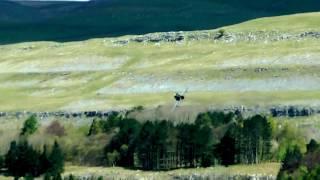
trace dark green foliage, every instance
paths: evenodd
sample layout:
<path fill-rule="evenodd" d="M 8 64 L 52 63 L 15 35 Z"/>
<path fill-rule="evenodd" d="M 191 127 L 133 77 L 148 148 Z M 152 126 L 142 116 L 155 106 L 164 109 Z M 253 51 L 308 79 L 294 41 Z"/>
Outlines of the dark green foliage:
<path fill-rule="evenodd" d="M 290 175 L 294 173 L 293 172 L 297 171 L 300 165 L 303 156 L 298 146 L 293 146 L 295 147 L 288 148 L 284 159 L 282 162 L 283 163 L 280 171 L 278 175 L 277 179 L 283 180 L 288 179 L 292 179 L 294 178 Z"/>
<path fill-rule="evenodd" d="M 234 113 L 228 113 L 226 114 L 222 112 L 218 112 L 214 111 L 215 112 L 208 112 L 199 114 L 196 119 L 196 124 L 203 124 L 212 125 L 213 127 L 217 127 L 221 125 L 226 124 L 230 122 L 234 119 L 235 115 Z"/>
<path fill-rule="evenodd" d="M 76 179 L 71 173 L 68 178 L 65 180 L 76 180 Z"/>
<path fill-rule="evenodd" d="M 230 130 L 224 135 L 224 136 L 216 147 L 215 151 L 217 154 L 221 162 L 221 164 L 226 166 L 230 165 L 235 164 L 236 146 L 236 141 L 235 137 Z"/>
<path fill-rule="evenodd" d="M 230 123 L 234 118 L 234 114 L 232 113 L 225 114 L 220 112 L 209 112 L 198 116 L 197 121 L 193 124 L 179 124 L 175 127 L 170 121 L 157 121 L 153 122 L 147 121 L 140 128 L 133 128 L 136 126 L 141 126 L 131 122 L 126 119 L 119 121 L 118 125 L 120 129 L 119 133 L 115 136 L 111 142 L 107 147 L 107 156 L 113 159 L 118 152 L 120 156 L 117 165 L 123 164 L 123 159 L 131 163 L 131 161 L 126 158 L 129 154 L 130 160 L 136 152 L 141 167 L 144 169 L 164 169 L 178 167 L 193 167 L 200 166 L 207 167 L 213 165 L 216 159 L 214 152 L 215 137 L 213 135 L 213 128 Z M 175 163 L 168 160 L 174 159 Z M 129 142 L 135 142 L 135 146 L 131 143 Z M 138 134 L 131 132 L 138 132 Z"/>
<path fill-rule="evenodd" d="M 286 155 L 283 161 L 283 165 L 278 175 L 278 179 L 282 180 L 292 179 L 296 179 L 311 180 L 320 179 L 320 150 L 318 144 L 315 140 L 311 140 L 309 144 L 307 144 L 307 150 L 306 154 L 302 154 L 298 146 L 295 146 L 291 148 L 288 148 Z"/>
<path fill-rule="evenodd" d="M 258 163 L 262 161 L 267 159 L 270 154 L 272 135 L 272 128 L 270 124 L 266 118 L 259 115 L 257 115 L 243 121 L 243 128 L 239 128 L 239 132 L 237 140 L 238 142 L 239 147 L 237 148 L 241 149 L 241 151 L 239 155 L 239 161 L 242 163 Z"/>
<path fill-rule="evenodd" d="M 312 169 L 304 174 L 303 177 L 304 180 L 319 180 L 320 178 L 320 162 L 318 162 L 318 166 L 316 168 Z"/>
<path fill-rule="evenodd" d="M 144 169 L 167 169 L 179 167 L 196 167 L 200 166 L 204 167 L 213 166 L 218 159 L 224 165 L 229 165 L 237 163 L 259 163 L 268 159 L 270 154 L 272 133 L 272 127 L 266 118 L 258 115 L 244 120 L 233 113 L 213 112 L 199 114 L 194 124 L 188 124 L 184 123 L 175 125 L 168 121 L 156 121 L 154 122 L 148 121 L 142 124 L 132 119 L 124 119 L 118 120 L 117 125 L 119 131 L 113 138 L 106 148 L 107 161 L 112 165 L 118 165 L 128 167 L 138 166 Z M 216 132 L 224 133 L 223 137 L 218 145 L 219 139 L 217 139 Z M 135 154 L 139 161 L 137 165 L 134 161 Z"/>
<path fill-rule="evenodd" d="M 307 168 L 307 169 L 311 171 L 312 170 L 318 168 L 320 165 L 320 151 L 318 150 L 314 152 L 310 152 L 306 154 L 305 154 L 302 160 L 301 164 Z"/>
<path fill-rule="evenodd" d="M 130 110 L 126 111 L 126 115 L 127 117 L 130 113 L 139 112 L 140 112 L 144 110 L 144 107 L 142 106 L 138 106 L 134 107 Z"/>
<path fill-rule="evenodd" d="M 220 29 L 214 38 L 214 39 L 218 39 L 222 38 L 225 34 L 225 30 L 224 29 Z"/>
<path fill-rule="evenodd" d="M 259 115 L 257 115 L 250 118 L 246 119 L 239 118 L 236 124 L 231 124 L 227 132 L 216 147 L 216 151 L 222 164 L 225 165 L 230 165 L 236 163 L 242 163 L 246 164 L 259 163 L 270 158 L 270 154 L 272 135 L 272 129 L 271 125 L 266 118 Z"/>
<path fill-rule="evenodd" d="M 277 142 L 279 145 L 277 152 L 276 158 L 278 161 L 282 161 L 285 157 L 287 149 L 290 148 L 291 148 L 296 145 L 302 150 L 304 149 L 306 143 L 304 138 L 303 135 L 301 135 L 298 129 L 296 129 L 292 123 L 288 123 L 281 127 L 280 131 L 276 132 L 275 131 L 274 138 Z"/>
<path fill-rule="evenodd" d="M 20 177 L 20 174 L 19 169 L 16 168 L 18 164 L 19 155 L 18 146 L 16 142 L 17 141 L 12 141 L 14 142 L 11 142 L 9 151 L 8 152 L 5 157 L 5 165 L 8 170 L 8 173 L 13 176 L 18 177 Z"/>
<path fill-rule="evenodd" d="M 213 165 L 216 159 L 214 152 L 214 144 L 216 140 L 213 135 L 213 130 L 218 127 L 231 123 L 235 117 L 234 113 L 213 112 L 206 112 L 198 115 L 196 120 L 194 124 L 181 124 L 177 126 L 178 131 L 177 140 L 177 148 L 180 160 L 179 166 L 188 167 L 192 167 L 199 166 L 207 167 Z"/>
<path fill-rule="evenodd" d="M 213 135 L 212 130 L 209 125 L 199 125 L 195 124 L 197 125 L 197 130 L 195 138 L 196 146 L 196 154 L 197 154 L 196 158 L 200 160 L 200 165 L 204 167 L 208 167 L 214 164 L 215 156 L 214 158 L 213 149 L 213 143 L 214 139 Z"/>
<path fill-rule="evenodd" d="M 176 149 L 175 140 L 176 140 L 175 136 L 175 132 L 176 132 L 172 123 L 168 121 L 153 122 L 147 121 L 149 122 L 144 123 L 138 136 L 137 144 L 138 142 L 137 151 L 138 157 L 141 164 L 142 168 L 147 169 L 167 169 L 163 162 L 161 165 L 160 159 L 165 160 L 170 157 L 175 153 Z"/>
<path fill-rule="evenodd" d="M 24 177 L 24 180 L 34 180 L 34 177 L 30 175 L 28 175 Z"/>
<path fill-rule="evenodd" d="M 64 156 L 62 151 L 58 143 L 55 141 L 53 146 L 51 154 L 50 154 L 48 159 L 50 164 L 47 172 L 53 176 L 53 177 L 58 178 L 59 178 L 58 175 L 59 175 L 63 172 L 64 164 Z"/>
<path fill-rule="evenodd" d="M 144 110 L 144 107 L 142 106 L 137 106 L 133 108 L 133 111 L 140 111 Z"/>
<path fill-rule="evenodd" d="M 300 147 L 294 146 L 293 148 L 289 148 L 287 151 L 285 158 L 283 161 L 283 164 L 282 169 L 286 170 L 287 171 L 292 172 L 298 168 L 302 159 L 302 154 L 299 148 Z"/>
<path fill-rule="evenodd" d="M 51 179 L 54 180 L 62 180 L 62 178 L 61 174 L 56 174 L 54 175 L 53 175 Z"/>
<path fill-rule="evenodd" d="M 4 166 L 4 157 L 0 155 L 0 171 Z"/>
<path fill-rule="evenodd" d="M 100 121 L 100 125 L 101 125 L 104 132 L 108 132 L 112 129 L 119 126 L 119 122 L 123 119 L 119 113 L 118 112 L 114 112 L 112 113 L 108 116 L 108 117 L 106 121 Z"/>
<path fill-rule="evenodd" d="M 214 152 L 208 151 L 202 153 L 200 166 L 203 167 L 209 167 L 213 165 L 215 165 L 216 156 L 212 153 Z"/>
<path fill-rule="evenodd" d="M 141 123 L 134 119 L 124 118 L 117 113 L 111 114 L 107 120 L 93 120 L 89 133 L 88 140 L 94 140 L 97 136 L 92 136 L 101 132 L 112 134 L 112 139 L 101 152 L 104 158 L 103 163 L 112 166 L 121 166 L 131 168 L 135 167 L 150 170 L 165 170 L 183 167 L 208 167 L 214 165 L 219 162 L 224 165 L 229 165 L 237 163 L 258 163 L 268 160 L 271 146 L 272 130 L 270 123 L 265 117 L 259 115 L 244 119 L 234 113 L 212 112 L 207 112 L 199 115 L 194 123 L 188 123 L 174 124 L 169 121 L 148 121 Z M 45 145 L 42 152 L 34 150 L 25 140 L 20 143 L 12 142 L 10 149 L 5 158 L 5 164 L 8 169 L 9 174 L 18 177 L 29 175 L 36 177 L 44 173 L 46 179 L 61 179 L 60 175 L 63 171 L 64 163 L 64 154 L 56 141 L 50 151 L 50 153 Z M 317 143 L 312 141 L 309 146 L 314 148 Z M 314 165 L 305 163 L 307 168 L 314 167 Z M 318 156 L 310 155 L 310 159 Z M 22 167 L 18 169 L 15 167 Z"/>
<path fill-rule="evenodd" d="M 50 162 L 48 157 L 47 146 L 45 145 L 43 149 L 43 151 L 39 158 L 40 162 L 40 174 L 42 174 L 46 173 L 50 166 Z"/>
<path fill-rule="evenodd" d="M 222 113 L 214 120 L 213 116 L 211 114 L 211 119 L 210 123 L 205 122 L 207 121 L 202 121 L 198 119 L 195 122 L 195 127 L 193 136 L 194 138 L 195 152 L 195 156 L 197 164 L 195 165 L 206 167 L 210 166 L 214 164 L 215 157 L 214 152 L 214 147 L 215 137 L 213 136 L 214 122 L 219 121 L 223 122 L 222 123 L 221 125 L 229 123 L 230 114 L 226 114 Z"/>
<path fill-rule="evenodd" d="M 48 173 L 45 174 L 43 179 L 46 180 L 51 180 L 51 175 Z"/>
<path fill-rule="evenodd" d="M 58 161 L 53 158 L 58 156 L 52 154 L 57 154 L 57 143 L 53 148 L 50 158 L 47 157 L 47 149 L 45 145 L 44 149 L 42 153 L 33 149 L 32 145 L 29 145 L 27 141 L 22 141 L 18 143 L 15 141 L 11 141 L 10 148 L 5 157 L 5 166 L 7 169 L 7 173 L 12 176 L 16 178 L 22 177 L 29 178 L 37 177 L 42 174 L 46 174 L 50 178 L 55 173 L 52 173 L 57 171 L 50 171 L 49 173 L 49 168 L 57 167 L 57 166 L 61 167 L 61 161 L 63 161 L 63 158 Z M 61 173 L 61 171 L 57 172 Z M 62 165 L 63 167 L 63 162 Z"/>
<path fill-rule="evenodd" d="M 196 138 L 197 128 L 195 124 L 181 124 L 176 128 L 178 128 L 177 143 L 177 150 L 181 160 L 180 159 L 179 166 L 186 167 L 195 167 L 196 165 L 195 161 L 196 157 L 196 144 L 195 140 Z"/>
<path fill-rule="evenodd" d="M 120 155 L 118 151 L 114 150 L 111 152 L 107 152 L 107 161 L 109 166 L 115 166 L 119 160 L 120 159 Z"/>
<path fill-rule="evenodd" d="M 14 141 L 12 142 L 11 143 L 10 148 L 5 158 L 5 166 L 6 166 L 8 170 L 8 174 L 13 175 L 11 176 L 18 177 L 31 176 L 36 177 L 40 175 L 41 173 L 40 166 L 40 162 L 39 158 L 40 154 L 30 146 L 27 142 L 28 141 L 24 141 L 18 144 Z"/>
<path fill-rule="evenodd" d="M 307 147 L 307 152 L 310 153 L 308 152 L 313 152 L 319 149 L 320 147 L 320 145 L 317 143 L 318 142 L 313 139 L 311 139 L 309 143 L 308 143 L 306 147 Z"/>
<path fill-rule="evenodd" d="M 114 112 L 110 114 L 106 120 L 99 119 L 95 119 L 93 120 L 88 133 L 88 136 L 95 135 L 96 135 L 102 132 L 109 133 L 109 131 L 116 127 L 119 127 L 121 120 L 123 120 L 119 113 L 115 112 Z"/>
<path fill-rule="evenodd" d="M 99 121 L 95 119 L 94 119 L 90 127 L 88 134 L 88 136 L 95 135 L 101 132 L 102 128 L 101 130 L 101 125 L 100 121 Z"/>
<path fill-rule="evenodd" d="M 36 132 L 38 128 L 39 124 L 38 125 L 38 121 L 35 115 L 30 116 L 26 121 L 25 121 L 22 129 L 20 135 L 30 135 Z"/>
<path fill-rule="evenodd" d="M 123 119 L 118 121 L 118 126 L 120 129 L 118 133 L 113 138 L 110 143 L 106 148 L 106 154 L 114 151 L 115 149 L 117 152 L 121 152 L 119 160 L 115 163 L 118 165 L 126 167 L 132 167 L 134 164 L 134 149 L 135 151 L 137 137 L 141 127 L 141 124 L 137 121 L 133 119 Z"/>
<path fill-rule="evenodd" d="M 143 168 L 146 169 L 152 169 L 153 165 L 152 160 L 151 153 L 153 150 L 153 140 L 155 128 L 153 123 L 149 121 L 148 121 L 144 123 L 138 136 L 138 144 L 137 149 L 138 157 L 140 161 Z"/>
<path fill-rule="evenodd" d="M 304 156 L 302 160 L 302 164 L 308 168 L 309 170 L 316 169 L 320 166 L 320 147 L 318 143 L 314 140 L 312 139 L 307 146 L 307 152 Z"/>

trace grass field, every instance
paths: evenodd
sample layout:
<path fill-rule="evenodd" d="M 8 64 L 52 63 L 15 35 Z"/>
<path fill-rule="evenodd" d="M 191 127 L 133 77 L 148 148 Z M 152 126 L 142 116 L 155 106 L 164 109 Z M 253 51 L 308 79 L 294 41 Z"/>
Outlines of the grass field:
<path fill-rule="evenodd" d="M 64 175 L 72 174 L 76 176 L 96 176 L 94 177 L 102 176 L 108 179 L 153 179 L 155 180 L 160 179 L 174 179 L 174 177 L 187 178 L 193 175 L 197 175 L 203 177 L 228 177 L 245 175 L 252 176 L 263 176 L 276 177 L 280 167 L 280 163 L 264 163 L 266 164 L 250 165 L 238 165 L 227 167 L 214 167 L 208 168 L 186 169 L 182 169 L 170 171 L 162 172 L 149 172 L 130 170 L 125 169 L 116 167 L 114 168 L 92 167 L 67 166 Z"/>
<path fill-rule="evenodd" d="M 217 177 L 224 177 L 224 178 L 236 176 L 250 176 L 257 177 L 266 176 L 270 177 L 275 178 L 278 172 L 280 167 L 280 163 L 263 163 L 265 164 L 251 165 L 236 165 L 228 167 L 223 167 L 221 166 L 208 168 L 186 169 L 182 169 L 170 171 L 162 172 L 141 171 L 137 170 L 130 170 L 122 168 L 116 167 L 112 168 L 98 167 L 94 167 L 68 166 L 65 168 L 65 172 L 62 176 L 68 176 L 72 174 L 79 177 L 90 177 L 92 176 L 97 177 L 102 176 L 106 179 L 123 180 L 130 179 L 134 180 L 135 179 L 166 180 L 179 178 L 184 179 L 197 176 L 202 177 L 212 178 Z M 13 179 L 9 177 L 0 176 L 1 179 L 6 180 Z"/>
<path fill-rule="evenodd" d="M 189 90 L 185 105 L 219 106 L 218 107 L 237 105 L 259 106 L 268 106 L 284 104 L 319 106 L 320 73 L 319 42 L 318 38 L 286 39 L 272 41 L 267 39 L 261 40 L 216 41 L 205 39 L 176 42 L 144 43 L 130 42 L 121 46 L 114 42 L 135 38 L 135 36 L 125 36 L 117 38 L 110 38 L 94 39 L 86 41 L 65 43 L 45 42 L 34 42 L 0 46 L 0 111 L 45 111 L 66 110 L 70 111 L 120 109 L 140 105 L 151 107 L 155 107 L 159 105 L 173 105 L 173 92 Z M 266 35 L 275 33 L 295 36 L 305 32 L 319 32 L 319 13 L 311 13 L 259 19 L 224 28 L 228 34 L 244 33 L 246 38 L 251 33 L 258 37 L 261 32 Z M 218 30 L 206 31 L 185 32 L 185 34 L 215 34 Z"/>

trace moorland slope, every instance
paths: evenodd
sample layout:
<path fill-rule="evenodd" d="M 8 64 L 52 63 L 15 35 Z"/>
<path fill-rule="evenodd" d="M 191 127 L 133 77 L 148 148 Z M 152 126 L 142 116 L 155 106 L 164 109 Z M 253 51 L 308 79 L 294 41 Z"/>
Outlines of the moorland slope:
<path fill-rule="evenodd" d="M 231 26 L 216 30 L 161 33 L 155 33 L 138 36 L 134 35 L 111 38 L 101 38 L 84 41 L 64 43 L 50 42 L 33 42 L 0 46 L 0 84 L 1 102 L 0 107 L 1 111 L 46 110 L 75 110 L 119 109 L 140 105 L 153 107 L 160 105 L 167 105 L 172 106 L 173 102 L 172 96 L 174 92 L 189 89 L 185 105 L 198 105 L 218 107 L 235 106 L 243 105 L 248 106 L 298 105 L 319 106 L 320 93 L 319 54 L 319 13 L 307 13 L 293 15 L 258 19 Z"/>

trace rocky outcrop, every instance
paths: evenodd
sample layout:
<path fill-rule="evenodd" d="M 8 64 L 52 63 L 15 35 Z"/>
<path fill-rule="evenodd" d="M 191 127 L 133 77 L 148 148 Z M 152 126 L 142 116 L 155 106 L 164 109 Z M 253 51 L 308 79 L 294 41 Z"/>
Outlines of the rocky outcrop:
<path fill-rule="evenodd" d="M 95 111 L 75 112 L 62 112 L 64 111 L 56 112 L 34 112 L 24 111 L 22 112 L 0 112 L 0 117 L 14 117 L 18 119 L 24 119 L 29 116 L 34 115 L 41 120 L 44 119 L 54 117 L 67 118 L 65 119 L 74 118 L 96 118 L 94 117 L 104 118 L 109 116 L 114 113 L 116 112 L 112 111 Z"/>
<path fill-rule="evenodd" d="M 214 108 L 216 107 L 208 108 L 212 111 L 217 111 L 232 112 L 246 116 L 250 116 L 256 114 L 269 114 L 274 117 L 294 117 L 309 116 L 314 115 L 320 113 L 320 109 L 315 107 L 299 106 L 275 106 L 270 108 L 264 107 L 248 107 L 240 105 L 239 106 L 235 106 L 223 108 Z M 37 116 L 40 120 L 50 118 L 63 118 L 67 119 L 96 118 L 108 118 L 111 114 L 118 113 L 115 111 L 101 111 L 97 110 L 95 111 L 71 112 L 62 111 L 52 112 L 32 112 L 28 111 L 14 112 L 0 112 L 0 117 L 7 118 L 13 117 L 17 119 L 24 119 L 32 115 Z M 122 110 L 119 114 L 128 114 L 133 110 Z"/>
<path fill-rule="evenodd" d="M 137 42 L 150 42 L 154 43 L 163 42 L 176 42 L 183 41 L 185 39 L 185 35 L 181 32 L 167 32 L 165 33 L 160 33 L 150 34 L 142 36 L 138 36 L 131 39 L 130 40 L 130 41 Z"/>
<path fill-rule="evenodd" d="M 308 37 L 311 38 L 320 38 L 320 32 L 305 32 L 299 35 L 301 36 L 299 37 L 304 38 Z"/>
<path fill-rule="evenodd" d="M 319 113 L 319 110 L 316 110 L 310 107 L 306 107 L 292 106 L 285 106 L 283 107 L 274 107 L 270 109 L 271 115 L 274 117 L 278 117 L 282 116 L 289 117 L 309 116 L 310 116 L 316 113 Z"/>
<path fill-rule="evenodd" d="M 192 41 L 199 40 L 207 40 L 219 42 L 227 42 L 225 43 L 234 42 L 246 41 L 255 42 L 262 42 L 266 43 L 271 42 L 287 40 L 302 40 L 308 38 L 320 39 L 320 32 L 316 32 L 310 31 L 299 33 L 285 33 L 278 31 L 266 31 L 246 32 L 242 32 L 238 33 L 230 32 L 223 30 L 219 30 L 217 31 L 211 31 L 189 32 L 171 32 L 155 33 L 137 36 L 135 36 L 129 39 L 125 39 L 117 40 L 113 41 L 114 44 L 119 45 L 126 45 L 131 42 L 140 43 L 149 43 L 172 42 Z"/>

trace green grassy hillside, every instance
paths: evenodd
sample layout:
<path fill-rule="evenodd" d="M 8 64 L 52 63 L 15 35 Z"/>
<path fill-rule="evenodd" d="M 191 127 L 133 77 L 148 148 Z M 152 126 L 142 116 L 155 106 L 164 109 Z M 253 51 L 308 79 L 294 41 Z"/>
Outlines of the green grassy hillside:
<path fill-rule="evenodd" d="M 0 97 L 1 101 L 0 106 L 1 111 L 46 110 L 98 110 L 125 108 L 140 105 L 152 107 L 160 105 L 172 106 L 174 92 L 189 89 L 185 105 L 196 105 L 222 107 L 237 105 L 258 106 L 269 106 L 281 104 L 318 106 L 320 101 L 319 38 L 319 13 L 311 13 L 259 19 L 232 26 L 225 27 L 225 34 L 221 39 L 217 38 L 218 30 L 151 34 L 143 36 L 125 36 L 117 38 L 103 38 L 71 43 L 38 42 L 4 45 L 0 47 Z M 183 41 L 166 42 L 166 38 L 179 35 L 184 37 Z"/>

